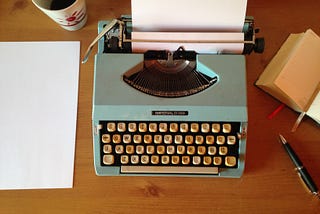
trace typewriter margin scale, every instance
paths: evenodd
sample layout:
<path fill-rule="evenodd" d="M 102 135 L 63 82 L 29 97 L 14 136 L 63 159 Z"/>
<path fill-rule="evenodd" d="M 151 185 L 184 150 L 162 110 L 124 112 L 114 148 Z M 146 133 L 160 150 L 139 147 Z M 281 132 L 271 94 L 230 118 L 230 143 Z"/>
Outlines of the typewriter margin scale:
<path fill-rule="evenodd" d="M 169 167 L 157 166 L 153 167 L 143 166 L 141 170 L 132 163 L 129 167 L 115 164 L 113 155 L 104 155 L 102 137 L 100 134 L 102 129 L 106 130 L 106 121 L 119 122 L 121 125 L 124 120 L 127 126 L 126 116 L 114 120 L 114 114 L 120 109 L 115 105 L 110 105 L 107 110 L 104 105 L 99 104 L 100 97 L 96 94 L 101 86 L 101 82 L 98 86 L 97 74 L 102 65 L 99 66 L 99 61 L 107 59 L 112 60 L 131 53 L 131 47 L 130 42 L 123 43 L 125 37 L 130 39 L 131 23 L 131 16 L 124 16 L 118 20 L 125 21 L 125 29 L 114 30 L 119 28 L 110 27 L 109 31 L 112 30 L 115 35 L 116 40 L 108 40 L 105 33 L 102 39 L 98 40 L 98 53 L 96 54 L 95 61 L 93 105 L 92 115 L 93 133 L 94 161 L 95 170 L 97 175 L 102 176 L 132 175 L 135 176 L 183 176 L 212 177 L 225 177 L 238 178 L 242 176 L 244 170 L 246 145 L 247 123 L 246 88 L 243 88 L 242 95 L 245 101 L 244 105 L 240 107 L 240 114 L 236 115 L 238 111 L 234 109 L 234 114 L 230 113 L 227 117 L 223 117 L 223 120 L 217 121 L 208 120 L 208 117 L 195 117 L 191 115 L 190 119 L 182 119 L 176 114 L 189 114 L 189 110 L 185 111 L 179 106 L 155 108 L 149 105 L 144 106 L 140 106 L 141 110 L 133 120 L 138 124 L 147 120 L 151 123 L 164 121 L 161 117 L 153 115 L 145 116 L 145 112 L 162 112 L 164 109 L 164 114 L 175 114 L 169 122 L 182 124 L 187 122 L 189 125 L 196 121 L 200 123 L 212 122 L 213 123 L 221 122 L 232 123 L 227 118 L 238 118 L 239 125 L 239 129 L 236 134 L 236 140 L 238 151 L 235 167 L 218 168 L 220 166 L 215 166 L 201 167 L 205 170 L 196 170 L 197 166 L 176 166 L 171 163 Z M 259 33 L 259 29 L 254 29 L 254 24 L 253 17 L 247 17 L 243 30 L 246 42 L 244 45 L 243 54 L 249 54 L 253 51 L 258 53 L 262 53 L 264 48 L 264 38 L 255 38 L 255 33 Z M 111 21 L 100 21 L 98 24 L 98 33 L 102 32 Z M 209 108 L 198 106 L 193 106 L 195 110 L 211 113 Z M 244 56 L 240 55 L 239 64 L 245 72 L 245 61 Z M 212 106 L 211 109 L 216 112 L 221 112 L 221 107 Z M 144 58 L 144 54 L 135 54 L 141 62 Z M 127 105 L 122 110 L 127 111 L 133 106 Z M 217 56 L 222 56 L 236 57 L 232 55 L 217 54 Z M 243 77 L 244 85 L 246 85 L 245 74 L 244 72 Z M 204 55 L 204 61 L 206 61 L 206 57 L 211 57 L 212 55 L 208 56 Z M 169 100 L 175 98 L 158 98 Z M 104 164 L 104 159 L 110 159 L 105 161 L 110 163 Z M 160 167 L 165 169 L 157 171 Z M 112 154 L 116 152 L 112 148 Z M 131 166 L 133 166 L 134 170 L 130 170 Z M 181 172 L 178 168 L 183 169 Z M 148 168 L 147 171 L 143 168 Z"/>

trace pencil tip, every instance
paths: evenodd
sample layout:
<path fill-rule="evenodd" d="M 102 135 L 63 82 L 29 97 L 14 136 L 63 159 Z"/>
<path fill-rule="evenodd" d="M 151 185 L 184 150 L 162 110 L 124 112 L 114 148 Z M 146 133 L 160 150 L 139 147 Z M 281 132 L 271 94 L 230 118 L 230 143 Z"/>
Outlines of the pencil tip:
<path fill-rule="evenodd" d="M 285 144 L 286 143 L 286 139 L 280 134 L 279 133 L 279 138 L 281 143 Z"/>

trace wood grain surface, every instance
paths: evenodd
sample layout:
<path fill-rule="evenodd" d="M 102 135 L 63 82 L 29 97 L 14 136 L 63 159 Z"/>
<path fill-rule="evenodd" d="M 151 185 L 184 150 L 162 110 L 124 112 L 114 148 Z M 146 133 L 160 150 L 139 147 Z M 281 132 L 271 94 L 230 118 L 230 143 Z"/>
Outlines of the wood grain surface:
<path fill-rule="evenodd" d="M 247 15 L 254 16 L 256 27 L 260 28 L 259 36 L 265 37 L 266 47 L 263 54 L 251 54 L 246 57 L 247 76 L 248 112 L 249 117 L 248 130 L 246 164 L 244 175 L 240 179 L 180 177 L 98 177 L 94 173 L 91 119 L 94 59 L 95 47 L 87 63 L 81 64 L 77 129 L 74 180 L 74 187 L 70 189 L 0 191 L 0 213 L 8 214 L 19 213 L 85 213 L 89 214 L 108 213 L 320 213 L 320 200 L 313 197 L 305 190 L 300 181 L 289 158 L 279 142 L 277 137 L 279 133 L 283 134 L 297 152 L 317 184 L 320 188 L 320 128 L 315 122 L 308 118 L 304 119 L 301 125 L 295 133 L 290 132 L 292 125 L 299 114 L 286 107 L 271 120 L 266 117 L 281 104 L 277 101 L 253 85 L 254 83 L 290 33 L 299 33 L 311 28 L 320 36 L 320 0 L 248 0 Z M 87 0 L 88 20 L 86 26 L 79 31 L 71 32 L 62 29 L 34 6 L 30 0 L 15 0 L 9 1 L 1 0 L 0 7 L 0 41 L 69 41 L 74 40 L 81 41 L 81 57 L 97 33 L 97 21 L 102 20 L 109 20 L 131 12 L 130 0 Z"/>

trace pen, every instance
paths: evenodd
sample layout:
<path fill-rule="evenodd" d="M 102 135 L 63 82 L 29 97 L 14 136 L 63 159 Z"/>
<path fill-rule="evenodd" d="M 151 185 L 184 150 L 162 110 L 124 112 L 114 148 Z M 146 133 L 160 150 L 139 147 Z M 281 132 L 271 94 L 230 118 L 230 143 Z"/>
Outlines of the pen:
<path fill-rule="evenodd" d="M 320 200 L 320 197 L 318 189 L 307 170 L 303 165 L 299 158 L 292 148 L 286 140 L 282 135 L 279 135 L 280 140 L 282 143 L 287 153 L 294 164 L 298 173 L 299 176 L 302 180 L 311 193 L 318 197 Z"/>

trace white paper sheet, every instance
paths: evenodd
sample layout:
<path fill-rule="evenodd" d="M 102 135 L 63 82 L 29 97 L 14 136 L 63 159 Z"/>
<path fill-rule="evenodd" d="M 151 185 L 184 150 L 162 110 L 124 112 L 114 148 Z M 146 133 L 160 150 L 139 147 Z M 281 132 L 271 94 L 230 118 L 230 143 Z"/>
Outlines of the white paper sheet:
<path fill-rule="evenodd" d="M 207 32 L 203 33 L 197 33 L 193 32 L 189 33 L 179 32 L 132 32 L 132 38 L 138 42 L 132 42 L 132 48 L 133 52 L 140 53 L 146 52 L 148 50 L 161 50 L 176 51 L 179 47 L 183 47 L 186 50 L 192 50 L 198 53 L 210 53 L 214 54 L 221 53 L 236 53 L 241 54 L 244 46 L 244 33 L 211 33 Z"/>
<path fill-rule="evenodd" d="M 191 1 L 181 0 L 132 0 L 131 3 L 132 13 L 133 31 L 176 32 L 184 31 L 185 32 L 218 32 L 216 31 L 225 32 L 241 32 L 244 24 L 247 4 L 247 0 L 195 0 Z"/>
<path fill-rule="evenodd" d="M 316 122 L 320 124 L 320 89 L 317 93 L 317 94 L 310 107 L 307 111 L 306 113 L 309 117 L 313 118 Z"/>
<path fill-rule="evenodd" d="M 71 188 L 73 184 L 76 121 L 77 113 L 78 87 L 80 42 L 0 42 L 0 169 L 0 189 L 23 189 L 46 188 Z"/>

